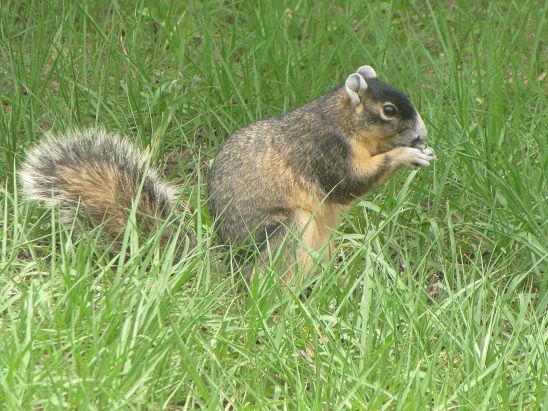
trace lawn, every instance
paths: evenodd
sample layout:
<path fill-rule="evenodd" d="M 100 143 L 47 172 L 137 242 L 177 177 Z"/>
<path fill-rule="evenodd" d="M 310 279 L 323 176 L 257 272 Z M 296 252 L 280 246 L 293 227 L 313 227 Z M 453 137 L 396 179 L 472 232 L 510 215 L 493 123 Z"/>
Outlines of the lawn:
<path fill-rule="evenodd" d="M 548 408 L 547 142 L 546 77 L 546 1 L 257 1 L 77 1 L 3 0 L 0 6 L 0 172 L 0 409 L 267 409 L 538 410 Z M 274 270 L 250 284 L 230 261 L 229 251 L 217 245 L 207 206 L 206 178 L 209 166 L 222 141 L 240 126 L 296 108 L 332 89 L 363 64 L 372 65 L 382 79 L 408 93 L 424 119 L 439 160 L 425 170 L 402 170 L 396 177 L 356 204 L 336 233 L 339 257 L 310 279 L 307 292 L 281 285 Z M 166 178 L 179 184 L 187 211 L 182 218 L 196 230 L 199 246 L 181 255 L 175 253 L 176 236 L 165 249 L 158 248 L 159 235 L 144 239 L 128 228 L 120 252 L 105 250 L 100 229 L 72 234 L 76 226 L 61 226 L 58 213 L 24 201 L 17 189 L 16 172 L 27 150 L 47 134 L 96 125 L 132 138 L 153 156 Z"/>

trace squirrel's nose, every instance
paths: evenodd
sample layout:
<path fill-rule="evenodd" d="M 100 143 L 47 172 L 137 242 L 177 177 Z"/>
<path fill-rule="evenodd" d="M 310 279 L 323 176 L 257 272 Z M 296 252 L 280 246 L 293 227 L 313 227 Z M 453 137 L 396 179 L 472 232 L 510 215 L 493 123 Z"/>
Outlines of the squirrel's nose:
<path fill-rule="evenodd" d="M 417 111 L 416 125 L 417 139 L 420 141 L 425 140 L 427 136 L 427 130 L 425 125 L 419 113 Z"/>

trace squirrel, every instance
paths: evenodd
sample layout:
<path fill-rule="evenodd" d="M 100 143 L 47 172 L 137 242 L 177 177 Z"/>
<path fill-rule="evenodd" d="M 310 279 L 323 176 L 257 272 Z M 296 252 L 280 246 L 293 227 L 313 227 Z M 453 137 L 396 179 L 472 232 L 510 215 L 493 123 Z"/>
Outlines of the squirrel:
<path fill-rule="evenodd" d="M 387 180 L 402 166 L 427 167 L 436 157 L 433 149 L 425 145 L 427 130 L 421 117 L 404 93 L 378 79 L 375 70 L 369 66 L 362 66 L 348 77 L 343 85 L 299 108 L 279 116 L 255 122 L 238 130 L 223 142 L 213 161 L 208 180 L 209 210 L 215 224 L 219 243 L 241 247 L 251 245 L 259 250 L 258 266 L 264 267 L 273 252 L 280 252 L 288 266 L 283 278 L 288 282 L 298 270 L 303 277 L 315 266 L 314 257 L 328 258 L 332 231 L 337 228 L 344 212 L 349 210 L 356 201 Z M 161 180 L 156 169 L 150 166 L 148 157 L 126 140 L 102 130 L 73 131 L 62 137 L 50 136 L 29 152 L 19 174 L 25 197 L 62 208 L 64 218 L 69 221 L 74 217 L 74 210 L 78 209 L 78 214 L 96 222 L 104 222 L 106 229 L 116 234 L 123 229 L 133 202 L 141 189 L 136 213 L 144 220 L 161 221 L 173 212 L 176 195 L 175 188 Z M 299 238 L 292 246 L 286 246 L 288 234 Z"/>

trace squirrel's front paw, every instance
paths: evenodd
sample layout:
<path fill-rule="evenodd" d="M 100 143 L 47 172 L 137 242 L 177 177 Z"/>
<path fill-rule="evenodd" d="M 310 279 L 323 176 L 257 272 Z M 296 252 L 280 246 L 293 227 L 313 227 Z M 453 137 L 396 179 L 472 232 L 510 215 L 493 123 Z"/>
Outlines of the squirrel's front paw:
<path fill-rule="evenodd" d="M 404 147 L 400 148 L 400 159 L 402 163 L 410 166 L 423 168 L 429 166 L 431 161 L 435 161 L 436 157 L 434 150 L 430 147 L 423 147 L 425 148 L 408 147 Z"/>
<path fill-rule="evenodd" d="M 416 148 L 420 150 L 427 148 L 426 142 L 425 144 L 422 140 L 417 140 L 417 141 L 411 144 L 410 147 Z"/>

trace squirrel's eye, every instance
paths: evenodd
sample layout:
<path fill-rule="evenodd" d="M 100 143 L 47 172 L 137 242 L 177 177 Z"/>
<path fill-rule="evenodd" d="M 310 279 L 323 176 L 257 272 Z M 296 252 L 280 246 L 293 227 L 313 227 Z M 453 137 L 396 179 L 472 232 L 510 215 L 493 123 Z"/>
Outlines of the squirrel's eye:
<path fill-rule="evenodd" d="M 383 113 L 387 116 L 391 117 L 396 115 L 397 111 L 396 107 L 394 105 L 390 104 L 385 104 L 383 107 Z"/>

